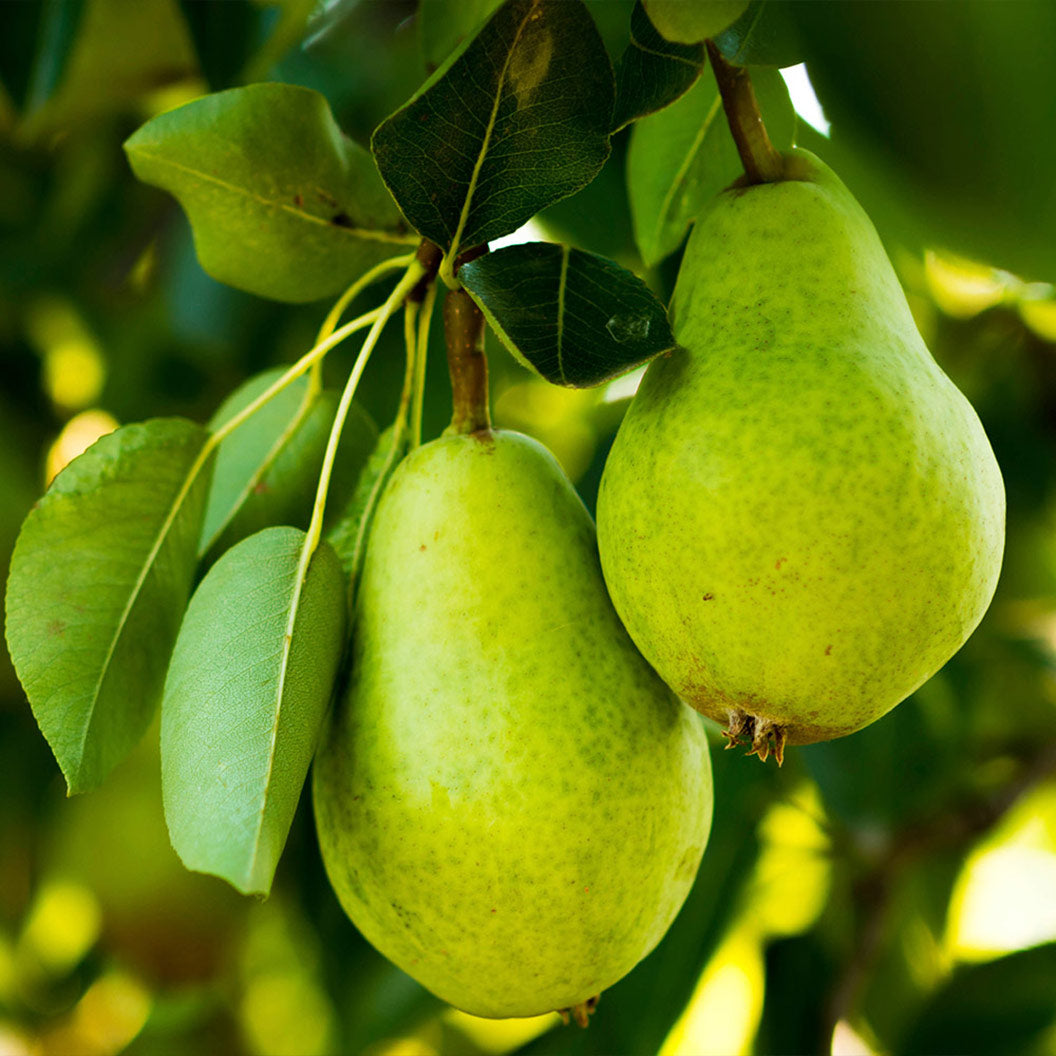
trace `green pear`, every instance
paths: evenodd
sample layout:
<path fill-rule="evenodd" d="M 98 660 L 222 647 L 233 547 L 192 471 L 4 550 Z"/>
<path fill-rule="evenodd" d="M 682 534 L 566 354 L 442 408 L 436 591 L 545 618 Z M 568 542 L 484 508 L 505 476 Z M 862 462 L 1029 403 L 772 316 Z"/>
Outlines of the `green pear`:
<path fill-rule="evenodd" d="M 483 431 L 446 435 L 414 451 L 398 468 L 379 504 L 367 549 L 358 598 L 350 686 L 323 740 L 314 771 L 314 807 L 324 863 L 341 903 L 368 941 L 445 1001 L 473 1014 L 499 1018 L 578 1008 L 624 975 L 655 946 L 677 913 L 694 879 L 709 831 L 712 801 L 710 760 L 700 718 L 676 699 L 633 647 L 609 602 L 599 566 L 592 520 L 552 456 L 536 442 L 515 432 Z"/>
<path fill-rule="evenodd" d="M 964 643 L 990 603 L 1001 567 L 1005 496 L 998 466 L 975 411 L 929 355 L 875 229 L 844 184 L 816 157 L 799 149 L 787 157 L 784 181 L 727 189 L 699 217 L 685 252 L 671 306 L 678 349 L 649 366 L 605 466 L 598 502 L 598 540 L 606 582 L 617 611 L 640 650 L 681 698 L 728 727 L 731 743 L 745 736 L 764 759 L 769 748 L 833 739 L 868 725 L 913 692 Z"/>

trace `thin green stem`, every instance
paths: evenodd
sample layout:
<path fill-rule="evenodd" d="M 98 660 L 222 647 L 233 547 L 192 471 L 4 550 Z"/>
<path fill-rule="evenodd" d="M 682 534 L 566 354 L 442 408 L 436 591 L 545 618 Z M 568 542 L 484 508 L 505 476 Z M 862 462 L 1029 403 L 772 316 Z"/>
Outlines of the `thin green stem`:
<path fill-rule="evenodd" d="M 348 287 L 331 308 L 320 328 L 316 338 L 316 345 L 326 339 L 334 330 L 344 312 L 360 293 L 373 283 L 390 271 L 406 268 L 414 258 L 414 254 L 406 254 L 383 261 L 359 277 Z M 320 360 L 312 367 L 308 398 L 314 398 L 322 388 L 322 361 Z"/>
<path fill-rule="evenodd" d="M 410 430 L 410 446 L 412 450 L 421 445 L 426 369 L 431 321 L 438 288 L 434 282 L 426 293 L 418 323 L 418 330 L 415 363 Z"/>
<path fill-rule="evenodd" d="M 344 424 L 360 379 L 385 325 L 425 272 L 416 259 L 412 260 L 399 283 L 395 286 L 382 306 L 377 310 L 376 317 L 356 359 L 341 397 L 330 433 L 319 479 L 313 511 L 301 557 L 300 578 L 304 577 L 308 563 L 321 538 L 325 504 L 336 454 Z"/>

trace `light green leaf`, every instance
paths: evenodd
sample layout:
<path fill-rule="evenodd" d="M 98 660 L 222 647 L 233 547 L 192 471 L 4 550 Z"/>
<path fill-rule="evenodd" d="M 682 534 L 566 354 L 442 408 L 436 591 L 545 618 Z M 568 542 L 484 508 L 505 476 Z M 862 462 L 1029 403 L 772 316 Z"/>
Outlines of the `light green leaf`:
<path fill-rule="evenodd" d="M 405 424 L 395 423 L 382 431 L 371 454 L 360 472 L 355 488 L 327 536 L 354 588 L 359 572 L 373 513 L 379 498 L 393 472 L 409 449 L 409 431 Z"/>
<path fill-rule="evenodd" d="M 125 150 L 137 178 L 174 193 L 189 216 L 201 265 L 215 279 L 259 295 L 289 302 L 305 302 L 337 294 L 356 277 L 384 259 L 405 251 L 419 240 L 407 234 L 394 205 L 379 178 L 370 155 L 339 131 L 324 96 L 303 87 L 263 82 L 206 96 L 153 118 L 125 142 Z"/>
<path fill-rule="evenodd" d="M 676 346 L 664 307 L 638 277 L 607 259 L 566 246 L 547 243 L 526 243 L 497 250 L 462 266 L 458 276 L 501 340 L 521 363 L 555 384 L 577 388 L 598 385 Z"/>
<path fill-rule="evenodd" d="M 292 820 L 330 696 L 344 642 L 346 619 L 345 581 L 337 557 L 326 543 L 317 548 L 302 580 L 301 563 L 305 532 L 278 526 L 249 537 L 224 554 L 210 570 L 192 597 L 173 655 L 162 706 L 162 789 L 171 842 L 187 868 L 221 876 L 243 893 L 268 893 Z"/>
<path fill-rule="evenodd" d="M 305 376 L 286 387 L 220 443 L 202 530 L 200 553 L 221 551 L 265 527 L 283 524 L 306 528 L 311 515 L 321 463 L 340 396 L 335 390 L 315 390 Z M 353 404 L 343 430 L 330 487 L 328 510 L 339 509 L 353 489 L 359 473 L 377 439 L 377 428 L 359 404 Z M 208 425 L 213 432 L 257 398 L 284 373 L 284 368 L 275 368 L 249 379 L 224 402 Z"/>
<path fill-rule="evenodd" d="M 684 44 L 696 43 L 715 36 L 740 17 L 746 8 L 748 0 L 642 0 L 651 21 L 662 36 L 671 41 Z"/>
<path fill-rule="evenodd" d="M 35 716 L 65 776 L 71 794 L 97 786 L 140 738 L 155 712 L 195 570 L 198 538 L 208 484 L 209 466 L 187 483 L 208 434 L 200 427 L 180 419 L 157 419 L 125 427 L 103 438 L 65 468 L 26 519 L 12 559 L 6 599 L 8 646 Z"/>
<path fill-rule="evenodd" d="M 406 105 L 381 124 L 372 136 L 372 148 L 382 176 L 411 225 L 454 257 L 459 251 L 512 232 L 542 208 L 575 192 L 593 179 L 607 158 L 614 89 L 610 60 L 592 19 L 580 0 L 545 3 L 541 0 L 508 0 L 464 49 L 456 52 Z"/>
<path fill-rule="evenodd" d="M 691 90 L 669 108 L 638 121 L 632 132 L 627 164 L 629 192 L 636 241 L 645 264 L 652 266 L 677 249 L 695 216 L 710 199 L 744 172 L 724 113 L 713 73 L 708 67 Z M 780 151 L 792 147 L 796 118 L 784 83 L 776 69 L 762 68 L 752 71 L 752 81 L 763 117 L 774 146 Z"/>

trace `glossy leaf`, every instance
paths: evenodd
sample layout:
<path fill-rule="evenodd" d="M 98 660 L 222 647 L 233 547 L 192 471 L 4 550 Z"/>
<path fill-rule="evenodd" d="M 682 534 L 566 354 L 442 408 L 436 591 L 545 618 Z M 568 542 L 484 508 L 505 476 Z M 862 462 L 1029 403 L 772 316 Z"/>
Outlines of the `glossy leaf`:
<path fill-rule="evenodd" d="M 581 0 L 509 0 L 488 22 L 468 46 L 454 55 L 405 106 L 381 124 L 373 135 L 372 146 L 381 174 L 410 224 L 454 257 L 461 250 L 512 232 L 542 208 L 573 193 L 594 178 L 608 154 L 613 97 L 612 72 L 607 52 Z"/>
<path fill-rule="evenodd" d="M 423 0 L 419 5 L 417 20 L 420 51 L 427 70 L 431 72 L 440 66 L 456 48 L 472 38 L 476 30 L 501 6 L 502 0 Z"/>
<path fill-rule="evenodd" d="M 335 554 L 325 543 L 317 549 L 302 580 L 300 566 L 306 534 L 291 527 L 262 530 L 226 552 L 210 570 L 191 599 L 172 658 L 162 709 L 162 781 L 166 820 L 174 848 L 188 868 L 221 876 L 244 893 L 267 894 L 288 833 L 332 688 L 343 646 L 346 618 L 344 577 Z"/>
<path fill-rule="evenodd" d="M 208 435 L 200 427 L 181 419 L 156 419 L 125 427 L 101 439 L 62 472 L 25 520 L 12 560 L 6 600 L 6 630 L 9 649 L 39 725 L 52 748 L 72 794 L 96 786 L 137 742 L 154 715 L 194 574 L 198 538 L 208 484 L 208 467 L 187 487 L 189 473 Z"/>
<path fill-rule="evenodd" d="M 418 240 L 407 234 L 367 152 L 342 135 L 323 96 L 307 88 L 266 82 L 209 95 L 153 118 L 125 142 L 125 150 L 138 179 L 174 193 L 189 216 L 201 267 L 218 280 L 259 295 L 290 302 L 305 302 L 336 294 L 354 278 L 382 260 L 402 252 Z"/>
<path fill-rule="evenodd" d="M 373 513 L 379 498 L 396 467 L 409 450 L 409 433 L 406 427 L 399 428 L 394 424 L 382 431 L 368 459 L 361 469 L 355 488 L 327 536 L 354 588 L 359 572 Z"/>
<path fill-rule="evenodd" d="M 715 43 L 726 59 L 735 65 L 788 67 L 803 61 L 803 51 L 798 30 L 790 10 L 790 0 L 752 0 L 742 16 L 715 38 Z"/>
<path fill-rule="evenodd" d="M 223 550 L 265 527 L 283 524 L 306 528 L 311 514 L 322 460 L 340 395 L 332 390 L 313 390 L 307 377 L 300 378 L 274 397 L 220 443 L 202 530 L 200 553 Z M 357 404 L 353 404 L 343 429 L 328 498 L 328 510 L 338 508 L 345 502 L 377 438 L 377 430 L 369 416 Z M 247 381 L 224 402 L 208 425 L 213 431 L 242 410 L 282 375 L 284 367 L 263 372 Z"/>
<path fill-rule="evenodd" d="M 1056 1024 L 1056 944 L 1048 944 L 1006 956 L 988 963 L 959 967 L 945 984 L 938 989 L 904 1039 L 900 1051 L 910 1053 L 926 1053 L 942 1056 L 961 1054 L 985 1054 L 989 1056 L 1017 1056 L 1052 1051 L 1045 1044 L 1045 1034 L 1051 1045 L 1051 1032 Z"/>
<path fill-rule="evenodd" d="M 747 4 L 747 0 L 642 0 L 650 19 L 659 32 L 667 39 L 673 42 L 688 44 L 696 43 L 715 36 L 741 16 Z"/>
<path fill-rule="evenodd" d="M 665 110 L 639 121 L 633 130 L 628 157 L 628 184 L 636 240 L 644 262 L 652 266 L 677 249 L 695 216 L 712 197 L 734 181 L 743 171 L 726 119 L 713 74 L 709 67 L 686 95 Z M 795 129 L 795 115 L 785 84 L 776 70 L 762 68 L 752 72 L 753 85 L 771 140 L 780 151 L 791 147 Z"/>
<path fill-rule="evenodd" d="M 689 90 L 699 76 L 706 61 L 706 53 L 703 44 L 674 44 L 660 35 L 646 14 L 642 2 L 638 0 L 631 15 L 631 42 L 624 52 L 616 70 L 616 99 L 612 129 L 618 130 L 633 120 L 666 107 Z"/>
<path fill-rule="evenodd" d="M 675 347 L 665 308 L 639 278 L 607 259 L 566 246 L 548 243 L 528 243 L 508 247 L 485 255 L 459 269 L 459 277 L 503 343 L 522 364 L 555 384 L 573 387 L 592 387 Z"/>

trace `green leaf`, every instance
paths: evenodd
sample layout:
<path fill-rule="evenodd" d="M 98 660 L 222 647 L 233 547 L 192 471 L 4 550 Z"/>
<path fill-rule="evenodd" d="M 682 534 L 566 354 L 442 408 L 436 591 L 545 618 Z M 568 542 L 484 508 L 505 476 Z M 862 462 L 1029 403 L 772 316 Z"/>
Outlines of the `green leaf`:
<path fill-rule="evenodd" d="M 684 45 L 670 42 L 660 35 L 646 14 L 642 2 L 638 0 L 631 15 L 631 42 L 622 56 L 616 71 L 616 100 L 613 122 L 614 131 L 643 116 L 668 106 L 687 91 L 697 79 L 707 59 L 703 44 Z"/>
<path fill-rule="evenodd" d="M 326 537 L 337 554 L 353 588 L 357 580 L 374 510 L 378 500 L 396 467 L 409 450 L 409 430 L 395 423 L 382 431 L 371 454 L 361 471 L 355 487 L 340 515 Z"/>
<path fill-rule="evenodd" d="M 301 563 L 306 534 L 290 527 L 275 527 L 253 535 L 225 553 L 206 575 L 190 602 L 172 658 L 162 709 L 162 784 L 166 818 L 172 843 L 187 868 L 221 876 L 242 892 L 267 894 L 292 821 L 333 685 L 344 642 L 346 614 L 344 577 L 335 554 L 325 543 L 317 549 L 302 579 Z"/>
<path fill-rule="evenodd" d="M 471 42 L 433 75 L 411 101 L 380 125 L 371 142 L 382 176 L 409 222 L 423 235 L 444 248 L 452 260 L 461 250 L 512 232 L 542 208 L 575 192 L 593 179 L 609 154 L 609 132 L 613 101 L 612 71 L 605 47 L 581 0 L 509 0 Z"/>
<path fill-rule="evenodd" d="M 195 75 L 197 64 L 190 38 L 175 0 L 89 0 L 73 3 L 59 1 L 46 4 L 47 31 L 34 73 L 34 81 L 20 134 L 31 141 L 123 109 L 146 93 Z M 75 29 L 72 45 L 65 38 Z"/>
<path fill-rule="evenodd" d="M 431 72 L 440 66 L 457 47 L 473 37 L 475 30 L 501 6 L 502 0 L 421 0 L 417 17 L 419 45 L 424 65 Z"/>
<path fill-rule="evenodd" d="M 264 82 L 209 95 L 153 118 L 125 142 L 125 150 L 137 178 L 175 194 L 189 217 L 201 266 L 217 280 L 259 295 L 289 302 L 306 302 L 337 294 L 355 277 L 418 241 L 402 230 L 400 218 L 375 169 L 369 154 L 341 133 L 323 96 L 306 88 Z"/>
<path fill-rule="evenodd" d="M 685 44 L 700 42 L 715 36 L 741 16 L 747 4 L 747 0 L 643 0 L 648 16 L 658 31 L 668 40 Z"/>
<path fill-rule="evenodd" d="M 744 14 L 735 22 L 715 38 L 715 43 L 726 59 L 735 65 L 788 67 L 804 60 L 799 33 L 791 14 L 789 0 L 752 0 Z"/>
<path fill-rule="evenodd" d="M 292 383 L 220 442 L 202 530 L 199 553 L 223 550 L 265 527 L 284 524 L 307 528 L 323 457 L 340 396 L 335 390 L 314 390 L 306 375 Z M 353 404 L 342 432 L 328 499 L 328 509 L 336 509 L 344 503 L 377 438 L 377 428 L 359 404 Z M 213 432 L 257 398 L 284 373 L 284 368 L 275 368 L 249 379 L 224 402 L 208 426 Z"/>
<path fill-rule="evenodd" d="M 951 1054 L 985 1054 L 989 1056 L 1017 1056 L 1052 1051 L 1044 1044 L 1044 1037 L 1056 1024 L 1056 944 L 1047 944 L 984 964 L 959 967 L 948 981 L 936 992 L 904 1039 L 899 1051 L 908 1053 Z"/>
<path fill-rule="evenodd" d="M 573 387 L 591 387 L 622 373 L 676 346 L 664 307 L 638 277 L 607 259 L 559 244 L 528 243 L 507 247 L 463 265 L 458 276 L 505 345 L 520 362 L 552 383 Z"/>
<path fill-rule="evenodd" d="M 189 475 L 208 435 L 202 428 L 181 419 L 157 419 L 125 427 L 104 437 L 62 471 L 26 519 L 12 559 L 6 599 L 6 632 L 10 652 L 38 723 L 53 750 L 71 794 L 96 786 L 136 743 L 151 720 L 162 691 L 166 668 L 192 583 L 209 474 L 206 466 L 187 487 Z"/>
<path fill-rule="evenodd" d="M 633 129 L 628 154 L 628 185 L 635 236 L 643 261 L 651 267 L 678 248 L 691 223 L 704 205 L 744 171 L 725 117 L 713 73 L 706 69 L 694 87 L 673 105 L 638 122 Z M 752 80 L 763 117 L 775 147 L 782 151 L 791 147 L 795 129 L 795 116 L 786 86 L 776 70 L 763 68 L 753 71 Z"/>

